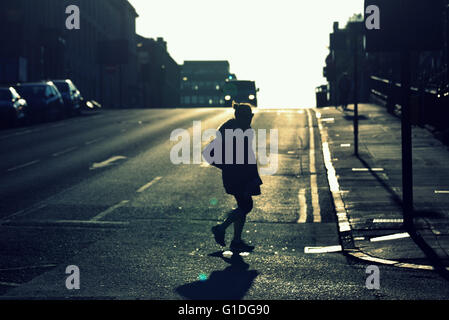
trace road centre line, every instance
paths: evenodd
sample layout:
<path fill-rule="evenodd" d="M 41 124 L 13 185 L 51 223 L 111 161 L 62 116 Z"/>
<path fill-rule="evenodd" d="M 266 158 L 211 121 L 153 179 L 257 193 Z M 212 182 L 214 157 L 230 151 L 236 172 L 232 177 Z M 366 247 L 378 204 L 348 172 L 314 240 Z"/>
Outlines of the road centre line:
<path fill-rule="evenodd" d="M 48 128 L 55 128 L 62 127 L 68 125 L 65 123 L 60 123 L 58 124 L 52 125 Z"/>
<path fill-rule="evenodd" d="M 92 221 L 98 221 L 100 220 L 110 213 L 119 208 L 124 206 L 125 205 L 130 201 L 128 200 L 124 200 L 119 203 L 113 206 L 102 212 L 96 216 L 89 220 Z"/>
<path fill-rule="evenodd" d="M 70 147 L 72 148 L 68 148 L 59 152 L 53 153 L 52 155 L 53 157 L 57 157 L 63 155 L 72 151 L 76 150 L 79 147 Z"/>
<path fill-rule="evenodd" d="M 163 178 L 159 176 L 157 177 L 156 177 L 152 180 L 137 190 L 138 193 L 141 193 L 148 189 L 148 188 L 161 179 Z"/>
<path fill-rule="evenodd" d="M 41 131 L 41 129 L 35 129 L 33 130 L 27 130 L 14 133 L 5 135 L 4 136 L 0 136 L 0 140 L 12 137 L 19 136 L 25 134 L 37 132 Z"/>
<path fill-rule="evenodd" d="M 95 227 L 104 228 L 104 227 L 108 228 L 112 227 L 117 228 L 125 227 L 129 225 L 129 221 L 102 221 L 98 220 L 94 221 L 90 220 L 44 220 L 41 219 L 37 220 L 18 220 L 14 221 L 10 220 L 1 224 L 8 226 L 17 227 L 52 227 L 56 226 L 61 227 L 84 228 Z"/>
<path fill-rule="evenodd" d="M 5 286 L 16 287 L 20 286 L 20 284 L 7 282 L 1 282 L 0 280 L 0 285 Z"/>
<path fill-rule="evenodd" d="M 40 162 L 40 160 L 35 160 L 24 164 L 13 167 L 9 169 L 6 170 L 9 172 L 10 172 L 20 169 L 33 165 Z"/>
<path fill-rule="evenodd" d="M 306 190 L 305 188 L 301 188 L 299 191 L 298 196 L 300 210 L 299 215 L 299 219 L 298 217 L 297 223 L 305 223 L 307 219 L 307 209 L 306 194 Z"/>
<path fill-rule="evenodd" d="M 85 145 L 90 145 L 100 141 L 104 139 L 104 137 L 100 137 L 100 138 L 95 139 L 85 142 Z"/>
<path fill-rule="evenodd" d="M 52 268 L 58 266 L 55 264 L 45 264 L 43 265 L 38 265 L 28 266 L 16 267 L 0 269 L 0 272 L 11 271 L 28 270 L 33 269 L 48 268 Z"/>

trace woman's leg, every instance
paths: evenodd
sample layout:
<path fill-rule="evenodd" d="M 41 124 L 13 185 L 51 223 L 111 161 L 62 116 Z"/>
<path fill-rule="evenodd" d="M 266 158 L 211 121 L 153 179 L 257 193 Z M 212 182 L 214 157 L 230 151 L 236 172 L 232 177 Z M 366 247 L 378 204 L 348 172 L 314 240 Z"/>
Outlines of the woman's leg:
<path fill-rule="evenodd" d="M 223 246 L 225 245 L 225 232 L 228 227 L 234 222 L 234 237 L 233 242 L 241 242 L 241 236 L 246 219 L 246 215 L 252 210 L 253 204 L 251 195 L 235 195 L 236 201 L 237 199 L 238 208 L 230 212 L 226 220 L 222 223 L 216 226 L 212 227 L 212 231 L 214 235 L 216 242 Z"/>
<path fill-rule="evenodd" d="M 241 236 L 243 231 L 244 225 L 246 221 L 246 215 L 244 215 L 235 220 L 234 223 L 234 234 L 233 241 L 238 242 L 242 241 Z"/>
<path fill-rule="evenodd" d="M 252 210 L 253 204 L 252 198 L 251 195 L 234 195 L 235 198 L 237 202 L 238 207 L 230 212 L 228 215 L 227 219 L 220 225 L 223 229 L 225 229 L 231 225 L 231 224 L 236 222 L 241 224 L 243 223 L 244 224 L 246 220 L 246 215 Z"/>
<path fill-rule="evenodd" d="M 229 212 L 228 216 L 224 222 L 220 225 L 221 228 L 226 229 L 233 223 L 241 219 L 242 216 L 244 216 L 244 211 L 239 208 L 237 208 Z"/>
<path fill-rule="evenodd" d="M 241 212 L 237 217 L 234 222 L 234 234 L 233 241 L 238 242 L 242 241 L 241 237 L 246 220 L 246 215 L 252 210 L 253 206 L 253 201 L 251 195 L 245 195 L 247 194 L 243 195 L 236 195 L 235 197 L 237 201 L 238 207 L 241 211 Z"/>

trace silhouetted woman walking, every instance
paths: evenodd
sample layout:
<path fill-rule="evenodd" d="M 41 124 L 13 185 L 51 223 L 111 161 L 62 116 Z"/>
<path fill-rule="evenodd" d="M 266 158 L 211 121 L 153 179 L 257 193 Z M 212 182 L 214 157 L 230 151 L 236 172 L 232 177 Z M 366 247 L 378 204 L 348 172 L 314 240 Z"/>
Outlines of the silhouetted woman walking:
<path fill-rule="evenodd" d="M 247 214 L 253 209 L 253 201 L 252 196 L 261 195 L 260 185 L 262 181 L 259 175 L 255 156 L 252 147 L 252 135 L 244 135 L 244 160 L 241 164 L 237 161 L 242 155 L 237 154 L 240 150 L 237 145 L 235 137 L 249 129 L 251 130 L 251 123 L 253 116 L 251 105 L 247 104 L 234 104 L 235 114 L 235 118 L 229 120 L 222 125 L 219 129 L 222 139 L 222 160 L 226 159 L 225 151 L 226 147 L 232 147 L 233 151 L 233 160 L 231 164 L 226 163 L 223 161 L 221 165 L 212 164 L 220 168 L 222 172 L 223 185 L 227 193 L 235 197 L 238 207 L 229 213 L 227 219 L 222 223 L 216 226 L 212 227 L 211 231 L 214 235 L 215 241 L 222 246 L 226 246 L 225 239 L 225 233 L 227 228 L 234 223 L 234 236 L 229 249 L 236 251 L 250 251 L 255 248 L 246 244 L 242 239 L 242 234 Z M 231 130 L 234 137 L 226 142 L 226 130 Z"/>

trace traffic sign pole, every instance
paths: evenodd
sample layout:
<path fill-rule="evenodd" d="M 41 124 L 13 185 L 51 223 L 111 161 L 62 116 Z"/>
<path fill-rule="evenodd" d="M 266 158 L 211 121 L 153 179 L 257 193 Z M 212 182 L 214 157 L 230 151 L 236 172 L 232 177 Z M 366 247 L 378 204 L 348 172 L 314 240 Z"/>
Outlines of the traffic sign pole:
<path fill-rule="evenodd" d="M 408 50 L 404 50 L 401 54 L 401 87 L 402 91 L 401 114 L 402 160 L 402 182 L 403 204 L 404 225 L 408 231 L 413 225 L 413 173 L 412 150 L 412 138 L 410 101 L 410 53 Z"/>
<path fill-rule="evenodd" d="M 358 64 L 357 66 L 358 60 L 357 62 L 358 47 L 357 45 L 358 35 L 356 30 L 353 30 L 353 46 L 354 72 L 353 77 L 354 85 L 354 112 L 353 116 L 354 138 L 354 153 L 357 157 L 358 155 Z"/>
<path fill-rule="evenodd" d="M 445 1 L 441 0 L 424 1 L 420 0 L 365 0 L 366 48 L 367 52 L 400 52 L 401 58 L 401 105 L 402 169 L 402 190 L 404 225 L 409 230 L 413 230 L 413 176 L 412 153 L 412 139 L 410 98 L 411 94 L 410 89 L 411 78 L 410 65 L 410 51 L 442 50 L 443 38 L 443 13 L 445 6 Z M 377 23 L 370 23 L 375 19 Z"/>

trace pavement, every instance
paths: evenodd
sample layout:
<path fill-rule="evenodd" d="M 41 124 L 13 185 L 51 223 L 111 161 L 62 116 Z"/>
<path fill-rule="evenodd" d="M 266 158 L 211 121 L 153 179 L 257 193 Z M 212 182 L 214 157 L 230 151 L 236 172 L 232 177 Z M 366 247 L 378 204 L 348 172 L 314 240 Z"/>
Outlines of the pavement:
<path fill-rule="evenodd" d="M 371 245 L 389 246 L 387 251 L 368 253 L 387 259 L 397 258 L 394 253 L 406 250 L 418 254 L 407 239 L 379 242 L 361 241 L 356 227 L 375 217 L 393 218 L 401 214 L 387 199 L 385 189 L 367 173 L 354 172 L 349 168 L 362 166 L 341 143 L 350 143 L 350 123 L 342 113 L 333 109 L 257 109 L 253 121 L 254 129 L 267 129 L 267 154 L 277 155 L 277 172 L 263 176 L 262 194 L 254 199 L 254 210 L 249 214 L 243 238 L 256 247 L 252 253 L 231 256 L 213 240 L 210 228 L 220 222 L 235 205 L 233 197 L 225 194 L 219 169 L 204 164 L 173 164 L 169 157 L 178 140 L 170 138 L 175 129 L 184 128 L 192 136 L 194 121 L 201 121 L 202 130 L 216 128 L 232 116 L 232 110 L 217 108 L 192 109 L 103 110 L 95 114 L 27 127 L 0 131 L 0 158 L 0 299 L 169 299 L 335 300 L 449 299 L 449 287 L 446 280 L 434 271 L 404 268 L 354 258 L 341 239 L 345 226 L 343 208 L 352 228 L 351 232 L 359 249 Z M 392 131 L 389 125 L 397 123 L 397 119 L 380 113 L 378 122 L 372 125 L 372 131 L 362 129 L 362 135 L 374 135 Z M 380 274 L 380 288 L 375 290 L 366 286 L 368 267 L 377 263 Z M 80 290 L 66 285 L 71 278 L 72 266 L 78 266 Z M 399 179 L 400 167 L 393 172 L 382 162 L 390 179 Z M 430 181 L 442 189 L 446 180 L 442 174 Z M 279 131 L 277 147 L 270 135 L 271 128 Z M 374 230 L 380 235 L 398 232 L 393 230 Z M 368 213 L 366 201 L 372 201 L 374 210 Z M 435 167 L 439 157 L 429 156 Z M 330 173 L 333 166 L 338 173 L 334 179 Z M 232 236 L 232 228 L 227 233 L 228 244 Z M 425 260 L 407 262 L 427 264 Z M 431 136 L 422 145 L 433 141 Z M 380 198 L 374 201 L 369 194 Z"/>
<path fill-rule="evenodd" d="M 346 112 L 340 108 L 328 107 L 319 110 L 319 125 L 322 131 L 323 142 L 329 150 L 329 160 L 326 165 L 330 182 L 334 181 L 333 198 L 339 220 L 340 235 L 344 249 L 348 255 L 364 260 L 399 267 L 431 270 L 449 267 L 449 191 L 449 148 L 435 138 L 431 132 L 425 128 L 414 126 L 412 130 L 413 152 L 414 209 L 413 220 L 417 234 L 411 234 L 405 229 L 402 210 L 401 153 L 401 122 L 399 118 L 387 112 L 384 107 L 371 104 L 360 104 L 359 109 L 359 156 L 354 156 L 353 111 L 351 104 Z"/>

